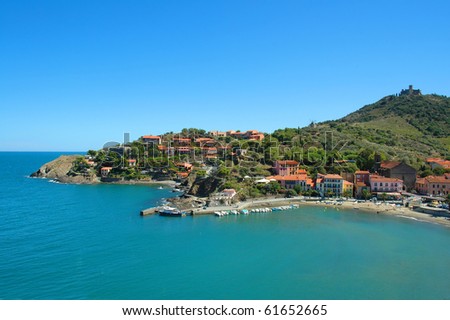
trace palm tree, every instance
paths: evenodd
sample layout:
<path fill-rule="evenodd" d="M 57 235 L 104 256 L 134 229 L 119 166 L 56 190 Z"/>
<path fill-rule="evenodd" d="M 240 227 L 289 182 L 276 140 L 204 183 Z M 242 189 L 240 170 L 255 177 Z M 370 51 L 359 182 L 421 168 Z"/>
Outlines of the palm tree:
<path fill-rule="evenodd" d="M 362 193 L 362 197 L 366 200 L 370 198 L 371 194 L 369 190 L 365 189 L 363 189 L 361 195 Z"/>

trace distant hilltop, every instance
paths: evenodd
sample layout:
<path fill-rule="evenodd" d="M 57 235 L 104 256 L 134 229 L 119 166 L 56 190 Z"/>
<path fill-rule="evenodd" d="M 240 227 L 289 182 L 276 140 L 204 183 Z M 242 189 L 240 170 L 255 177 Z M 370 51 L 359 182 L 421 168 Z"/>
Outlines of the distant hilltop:
<path fill-rule="evenodd" d="M 409 95 L 422 95 L 421 90 L 419 89 L 413 89 L 413 85 L 409 85 L 409 87 L 410 88 L 401 90 L 400 94 L 399 94 L 400 96 Z"/>

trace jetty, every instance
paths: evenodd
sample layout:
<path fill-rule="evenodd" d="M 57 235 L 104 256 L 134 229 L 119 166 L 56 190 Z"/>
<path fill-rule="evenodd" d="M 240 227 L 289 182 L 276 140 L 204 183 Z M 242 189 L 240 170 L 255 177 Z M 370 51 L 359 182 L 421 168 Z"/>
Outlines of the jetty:
<path fill-rule="evenodd" d="M 140 211 L 140 215 L 143 216 L 152 215 L 158 213 L 161 208 L 162 207 L 154 207 L 150 208 L 144 209 Z"/>

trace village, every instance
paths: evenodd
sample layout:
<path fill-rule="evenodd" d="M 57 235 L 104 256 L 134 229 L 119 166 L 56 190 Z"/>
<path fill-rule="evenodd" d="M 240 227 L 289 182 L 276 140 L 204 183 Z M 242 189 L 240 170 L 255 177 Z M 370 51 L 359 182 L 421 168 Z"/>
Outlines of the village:
<path fill-rule="evenodd" d="M 212 177 L 221 181 L 216 188 L 211 188 L 200 196 L 231 201 L 240 201 L 260 196 L 281 195 L 288 198 L 304 195 L 325 198 L 343 198 L 390 200 L 401 200 L 403 196 L 414 194 L 424 196 L 424 200 L 441 207 L 448 201 L 450 185 L 450 161 L 439 158 L 426 158 L 426 164 L 429 168 L 423 172 L 432 174 L 419 176 L 417 170 L 403 161 L 384 160 L 376 156 L 372 167 L 361 170 L 355 166 L 355 160 L 343 159 L 333 159 L 331 164 L 332 172 L 315 171 L 300 161 L 280 159 L 266 161 L 262 158 L 255 161 L 255 155 L 264 154 L 264 143 L 271 137 L 256 130 L 223 132 L 217 131 L 204 132 L 199 130 L 193 133 L 172 134 L 161 136 L 145 135 L 135 142 L 106 148 L 98 152 L 89 151 L 83 160 L 82 172 L 95 172 L 102 182 L 112 183 L 130 180 L 134 182 L 154 182 L 171 180 L 178 183 L 188 195 L 193 190 L 192 185 L 203 183 Z M 250 168 L 242 171 L 240 167 L 250 163 Z M 352 168 L 357 170 L 348 170 L 348 164 Z M 259 169 L 253 172 L 249 169 Z"/>

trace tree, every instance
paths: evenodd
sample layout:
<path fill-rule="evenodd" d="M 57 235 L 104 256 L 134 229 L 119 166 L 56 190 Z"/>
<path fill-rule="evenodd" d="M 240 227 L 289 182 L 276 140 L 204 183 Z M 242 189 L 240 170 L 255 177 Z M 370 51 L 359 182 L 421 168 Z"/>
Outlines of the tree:
<path fill-rule="evenodd" d="M 420 173 L 420 177 L 424 178 L 425 177 L 429 176 L 433 174 L 433 171 L 430 169 L 426 169 L 424 170 Z"/>
<path fill-rule="evenodd" d="M 445 169 L 441 167 L 437 167 L 433 169 L 433 174 L 437 176 L 441 176 L 444 175 L 445 171 Z"/>
<path fill-rule="evenodd" d="M 220 166 L 217 172 L 217 175 L 220 177 L 225 177 L 229 176 L 230 173 L 230 169 L 224 166 Z"/>
<path fill-rule="evenodd" d="M 326 193 L 327 197 L 333 197 L 334 196 L 334 192 L 333 191 L 329 189 L 329 191 L 328 189 Z"/>
<path fill-rule="evenodd" d="M 353 194 L 352 191 L 347 189 L 347 190 L 344 191 L 343 194 L 344 197 L 348 198 L 352 197 Z"/>
<path fill-rule="evenodd" d="M 293 189 L 289 189 L 286 193 L 286 197 L 289 198 L 296 197 L 298 195 L 296 191 Z"/>
<path fill-rule="evenodd" d="M 366 200 L 370 198 L 371 194 L 369 190 L 365 189 L 363 189 L 361 195 L 362 193 L 362 197 Z"/>
<path fill-rule="evenodd" d="M 278 182 L 272 181 L 267 184 L 266 183 L 265 189 L 267 193 L 273 194 L 277 194 L 281 188 L 280 184 Z"/>
<path fill-rule="evenodd" d="M 88 150 L 87 154 L 92 157 L 95 157 L 97 154 L 98 153 L 94 150 Z"/>
<path fill-rule="evenodd" d="M 387 194 L 384 192 L 383 192 L 380 197 L 381 197 L 381 200 L 385 201 L 387 198 Z"/>
<path fill-rule="evenodd" d="M 302 186 L 298 184 L 294 186 L 294 190 L 298 193 L 296 194 L 302 194 L 303 192 L 304 191 Z"/>

